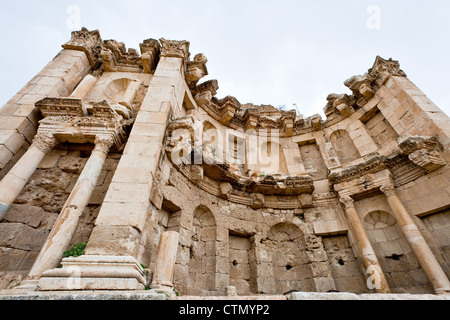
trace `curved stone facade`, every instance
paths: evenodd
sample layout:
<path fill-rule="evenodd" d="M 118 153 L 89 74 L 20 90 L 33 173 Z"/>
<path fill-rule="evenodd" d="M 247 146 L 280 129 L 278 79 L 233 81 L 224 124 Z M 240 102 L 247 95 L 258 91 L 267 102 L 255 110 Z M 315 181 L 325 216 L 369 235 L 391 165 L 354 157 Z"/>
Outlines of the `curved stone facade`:
<path fill-rule="evenodd" d="M 99 31 L 82 30 L 74 33 L 62 52 L 34 79 L 0 111 L 1 122 L 7 122 L 1 143 L 0 224 L 0 271 L 3 275 L 0 287 L 42 291 L 93 290 L 153 290 L 192 296 L 226 295 L 236 289 L 237 295 L 284 294 L 291 292 L 414 293 L 444 293 L 449 291 L 450 257 L 450 119 L 409 80 L 396 61 L 379 57 L 367 72 L 344 81 L 351 94 L 329 94 L 325 101 L 324 120 L 319 114 L 306 118 L 294 111 L 281 111 L 269 105 L 242 104 L 234 97 L 217 98 L 219 80 L 201 81 L 208 73 L 206 57 L 201 53 L 190 59 L 189 42 L 148 39 L 141 44 L 141 54 L 114 40 L 102 41 Z M 64 258 L 62 253 L 81 241 L 87 244 L 84 256 Z M 37 135 L 49 137 L 54 142 L 37 150 Z M 67 76 L 66 68 L 77 67 L 76 78 Z"/>

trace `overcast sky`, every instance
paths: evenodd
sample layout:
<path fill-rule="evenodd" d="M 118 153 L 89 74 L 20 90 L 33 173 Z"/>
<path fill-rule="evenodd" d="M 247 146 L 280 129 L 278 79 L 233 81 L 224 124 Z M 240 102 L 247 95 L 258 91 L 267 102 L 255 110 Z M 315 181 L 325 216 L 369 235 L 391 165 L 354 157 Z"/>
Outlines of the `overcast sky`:
<path fill-rule="evenodd" d="M 291 110 L 295 104 L 305 117 L 322 113 L 329 93 L 351 93 L 342 82 L 354 75 L 364 74 L 373 64 L 377 55 L 398 60 L 409 78 L 443 110 L 450 115 L 450 94 L 448 76 L 450 72 L 450 0 L 371 0 L 318 0 L 314 1 L 284 0 L 171 0 L 86 1 L 16 0 L 3 2 L 0 14 L 0 42 L 2 46 L 0 53 L 0 105 L 4 104 L 50 61 L 61 49 L 61 45 L 69 40 L 73 28 L 99 29 L 103 40 L 114 39 L 125 43 L 129 47 L 139 49 L 139 43 L 148 38 L 161 38 L 190 41 L 192 56 L 201 52 L 207 56 L 210 75 L 203 80 L 218 79 L 220 88 L 217 97 L 234 96 L 242 103 L 269 104 L 278 107 L 284 105 Z"/>

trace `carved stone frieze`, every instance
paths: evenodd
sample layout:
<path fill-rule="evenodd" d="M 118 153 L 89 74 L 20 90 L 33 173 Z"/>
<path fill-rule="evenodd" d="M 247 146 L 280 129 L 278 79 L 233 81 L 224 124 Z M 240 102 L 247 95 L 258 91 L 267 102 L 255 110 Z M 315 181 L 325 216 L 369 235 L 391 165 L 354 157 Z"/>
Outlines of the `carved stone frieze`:
<path fill-rule="evenodd" d="M 68 116 L 83 116 L 87 115 L 87 111 L 83 104 L 82 99 L 64 98 L 45 98 L 35 103 L 36 108 L 42 113 L 43 117 Z"/>
<path fill-rule="evenodd" d="M 80 143 L 94 143 L 95 136 L 102 135 L 113 136 L 113 142 L 119 151 L 123 148 L 126 142 L 126 133 L 124 127 L 130 124 L 111 107 L 107 101 L 93 102 L 91 108 L 85 108 L 81 100 L 69 98 L 46 98 L 36 103 L 36 107 L 41 111 L 44 118 L 40 122 L 39 132 L 43 132 L 53 135 L 63 142 Z"/>

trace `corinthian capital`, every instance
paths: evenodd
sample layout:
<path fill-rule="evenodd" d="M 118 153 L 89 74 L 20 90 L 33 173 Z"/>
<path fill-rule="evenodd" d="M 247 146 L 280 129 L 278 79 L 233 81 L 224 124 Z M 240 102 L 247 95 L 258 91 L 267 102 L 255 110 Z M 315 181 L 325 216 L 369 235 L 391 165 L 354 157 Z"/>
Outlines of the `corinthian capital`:
<path fill-rule="evenodd" d="M 398 196 L 397 195 L 394 183 L 392 180 L 390 180 L 386 182 L 380 187 L 380 189 L 387 197 L 396 196 Z"/>
<path fill-rule="evenodd" d="M 108 154 L 110 149 L 113 145 L 114 143 L 114 139 L 112 135 L 97 135 L 94 142 L 95 146 L 95 150 Z"/>
<path fill-rule="evenodd" d="M 53 136 L 53 134 L 45 132 L 39 132 L 34 138 L 32 144 L 32 146 L 40 150 L 44 153 L 46 154 L 50 152 L 57 144 L 58 143 L 57 139 Z"/>
<path fill-rule="evenodd" d="M 99 31 L 97 30 L 90 31 L 83 27 L 80 31 L 74 31 L 71 36 L 71 40 L 63 45 L 62 46 L 64 49 L 68 49 L 82 51 L 86 53 L 92 67 L 95 67 L 99 62 L 99 55 L 102 51 L 103 43 Z"/>
<path fill-rule="evenodd" d="M 191 44 L 187 41 L 183 41 L 167 40 L 161 37 L 160 41 L 162 46 L 161 51 L 161 56 L 168 57 L 175 57 L 184 59 L 185 64 L 189 59 L 190 55 L 189 49 L 190 45 Z"/>
<path fill-rule="evenodd" d="M 354 200 L 349 196 L 341 196 L 339 199 L 342 204 L 344 204 L 344 205 L 346 209 L 353 208 L 354 208 Z"/>
<path fill-rule="evenodd" d="M 369 74 L 375 78 L 375 82 L 378 87 L 380 87 L 386 83 L 388 79 L 392 76 L 406 77 L 406 74 L 400 69 L 400 65 L 398 61 L 392 60 L 392 58 L 388 60 L 384 59 L 379 56 L 377 56 L 376 60 L 373 67 L 369 70 Z"/>

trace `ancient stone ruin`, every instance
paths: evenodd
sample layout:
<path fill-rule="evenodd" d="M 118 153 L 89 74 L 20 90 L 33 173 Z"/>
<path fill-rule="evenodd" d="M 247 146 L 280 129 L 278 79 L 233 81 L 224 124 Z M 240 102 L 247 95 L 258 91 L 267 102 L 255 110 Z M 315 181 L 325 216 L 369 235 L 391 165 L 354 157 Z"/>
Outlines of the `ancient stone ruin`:
<path fill-rule="evenodd" d="M 392 294 L 398 293 L 444 295 L 450 290 L 450 119 L 409 80 L 396 61 L 378 57 L 367 72 L 344 81 L 349 90 L 348 94 L 331 94 L 324 100 L 326 120 L 319 115 L 304 117 L 296 111 L 283 111 L 269 105 L 242 104 L 234 97 L 218 98 L 219 81 L 201 81 L 208 73 L 206 56 L 200 53 L 191 58 L 189 41 L 147 39 L 140 46 L 140 53 L 114 40 L 103 41 L 99 32 L 83 29 L 74 33 L 57 56 L 0 110 L 0 288 L 4 294 L 37 292 L 127 291 L 164 293 L 168 296 L 282 296 L 292 292 L 315 293 Z M 77 254 L 68 252 L 75 247 L 83 249 Z"/>

